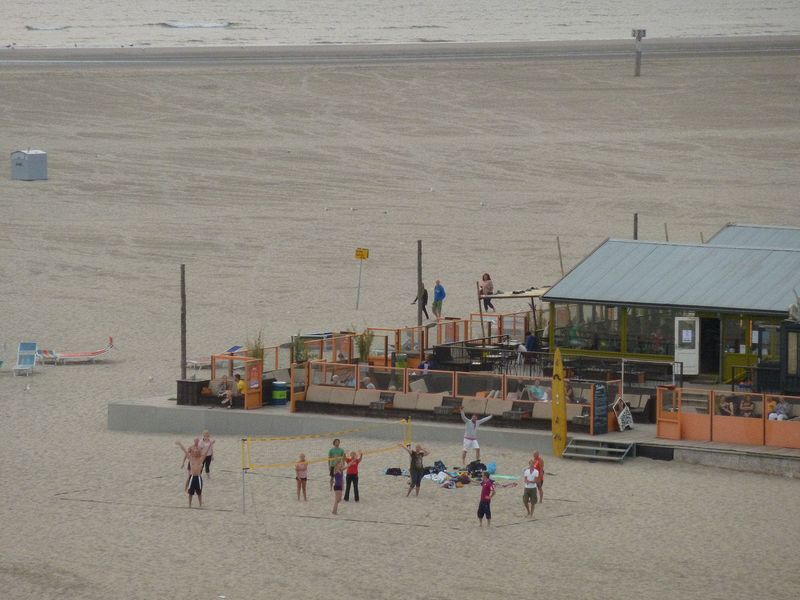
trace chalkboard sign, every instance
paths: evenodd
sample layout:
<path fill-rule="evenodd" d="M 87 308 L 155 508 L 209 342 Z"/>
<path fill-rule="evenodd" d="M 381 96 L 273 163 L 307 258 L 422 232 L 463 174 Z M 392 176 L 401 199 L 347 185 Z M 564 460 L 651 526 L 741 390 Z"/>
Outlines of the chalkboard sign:
<path fill-rule="evenodd" d="M 593 397 L 594 406 L 593 427 L 594 434 L 603 434 L 608 432 L 608 415 L 607 392 L 606 385 L 598 383 L 594 384 Z"/>

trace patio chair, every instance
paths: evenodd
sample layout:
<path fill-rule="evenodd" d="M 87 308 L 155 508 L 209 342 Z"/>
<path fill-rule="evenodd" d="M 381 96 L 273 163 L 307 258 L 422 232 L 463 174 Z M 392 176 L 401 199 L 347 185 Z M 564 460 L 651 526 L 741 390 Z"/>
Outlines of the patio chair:
<path fill-rule="evenodd" d="M 211 356 L 206 357 L 192 358 L 186 360 L 187 367 L 195 369 L 211 368 Z M 243 350 L 243 346 L 239 345 L 234 345 L 220 354 L 236 354 Z"/>
<path fill-rule="evenodd" d="M 36 342 L 20 342 L 18 348 L 17 359 L 16 364 L 13 368 L 13 373 L 15 376 L 23 373 L 27 376 L 32 374 L 33 369 L 36 363 L 38 346 Z"/>

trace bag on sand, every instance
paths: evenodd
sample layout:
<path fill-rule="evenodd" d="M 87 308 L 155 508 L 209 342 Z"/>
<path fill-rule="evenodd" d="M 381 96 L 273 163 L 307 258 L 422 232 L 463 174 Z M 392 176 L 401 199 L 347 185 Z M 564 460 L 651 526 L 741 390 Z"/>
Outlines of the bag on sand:
<path fill-rule="evenodd" d="M 466 468 L 469 474 L 473 477 L 480 477 L 485 470 L 486 472 L 486 465 L 483 463 L 476 460 L 468 464 Z"/>
<path fill-rule="evenodd" d="M 440 460 L 438 460 L 434 462 L 433 468 L 435 473 L 446 471 L 446 467 L 444 463 Z"/>

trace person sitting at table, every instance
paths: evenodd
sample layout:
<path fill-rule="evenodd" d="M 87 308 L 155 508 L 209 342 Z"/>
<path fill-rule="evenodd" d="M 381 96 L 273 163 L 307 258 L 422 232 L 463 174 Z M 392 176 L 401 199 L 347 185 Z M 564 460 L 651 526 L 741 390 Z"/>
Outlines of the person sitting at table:
<path fill-rule="evenodd" d="M 719 404 L 719 414 L 723 416 L 735 416 L 735 407 L 733 401 L 729 398 L 725 396 L 721 396 Z"/>
<path fill-rule="evenodd" d="M 755 409 L 755 405 L 754 404 L 749 396 L 745 396 L 742 400 L 739 405 L 739 416 L 746 417 L 752 417 Z"/>
<path fill-rule="evenodd" d="M 565 398 L 567 403 L 574 403 L 576 402 L 573 388 L 569 380 L 565 378 L 564 382 L 565 390 Z"/>
<path fill-rule="evenodd" d="M 541 387 L 541 383 L 538 378 L 533 380 L 533 384 L 527 388 L 531 400 L 537 401 L 541 401 L 545 399 L 545 390 Z"/>
<path fill-rule="evenodd" d="M 787 420 L 791 418 L 791 407 L 786 399 L 787 398 L 781 398 L 775 406 L 773 412 L 769 413 L 768 418 L 770 420 L 775 420 L 780 421 Z"/>
<path fill-rule="evenodd" d="M 530 331 L 526 331 L 525 336 L 525 347 L 526 351 L 531 352 L 535 352 L 540 350 L 540 343 L 538 337 Z"/>

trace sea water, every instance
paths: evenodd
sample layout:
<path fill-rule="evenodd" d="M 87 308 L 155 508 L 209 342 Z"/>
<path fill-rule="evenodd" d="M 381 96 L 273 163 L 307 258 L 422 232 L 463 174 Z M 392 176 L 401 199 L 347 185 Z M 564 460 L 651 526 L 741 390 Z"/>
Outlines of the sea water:
<path fill-rule="evenodd" d="M 432 43 L 457 42 L 500 42 L 621 39 L 630 37 L 632 28 L 647 28 L 647 37 L 668 38 L 800 34 L 800 0 L 337 0 L 58 0 L 41 0 L 34 2 L 0 1 L 0 46 L 30 47 L 211 46 Z"/>

